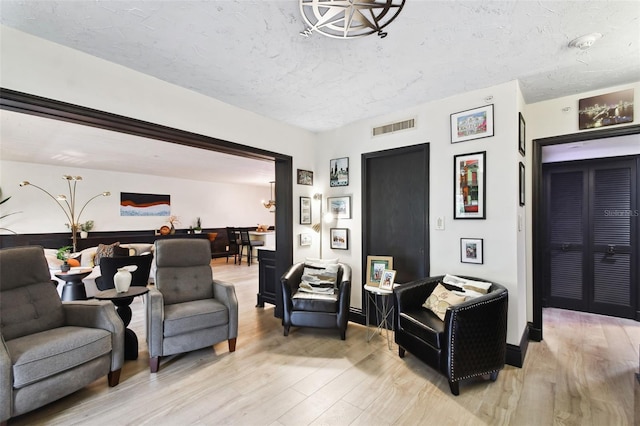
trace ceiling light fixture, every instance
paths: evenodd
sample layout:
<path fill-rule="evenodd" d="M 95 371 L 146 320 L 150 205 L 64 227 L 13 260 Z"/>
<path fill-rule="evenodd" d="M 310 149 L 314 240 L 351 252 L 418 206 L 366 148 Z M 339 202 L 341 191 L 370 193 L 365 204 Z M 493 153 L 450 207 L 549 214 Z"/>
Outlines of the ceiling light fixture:
<path fill-rule="evenodd" d="M 269 201 L 264 201 L 263 199 L 262 203 L 265 208 L 270 209 L 274 208 L 275 209 L 270 211 L 275 211 L 276 201 L 274 200 L 273 191 L 273 185 L 276 181 L 270 181 L 270 188 L 271 186 L 270 193 L 270 197 Z"/>
<path fill-rule="evenodd" d="M 329 37 L 345 39 L 361 37 L 376 33 L 382 38 L 386 37 L 387 33 L 381 30 L 395 19 L 404 5 L 405 0 L 299 0 L 301 13 L 308 27 L 299 34 L 308 38 L 314 31 Z"/>
<path fill-rule="evenodd" d="M 592 34 L 585 35 L 577 38 L 571 41 L 567 46 L 571 48 L 576 48 L 582 50 L 587 50 L 592 47 L 594 43 L 602 37 L 602 34 L 598 33 L 590 33 Z"/>

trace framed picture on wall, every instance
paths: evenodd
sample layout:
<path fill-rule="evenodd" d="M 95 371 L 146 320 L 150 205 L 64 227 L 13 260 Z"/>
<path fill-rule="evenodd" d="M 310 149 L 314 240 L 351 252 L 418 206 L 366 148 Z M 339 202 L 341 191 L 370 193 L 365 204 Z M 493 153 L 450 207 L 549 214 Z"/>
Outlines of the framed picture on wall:
<path fill-rule="evenodd" d="M 634 112 L 634 88 L 592 97 L 579 99 L 579 129 L 581 130 L 633 122 Z"/>
<path fill-rule="evenodd" d="M 330 245 L 331 249 L 335 249 L 348 250 L 348 228 L 330 228 Z"/>
<path fill-rule="evenodd" d="M 310 246 L 312 243 L 312 235 L 309 233 L 301 233 L 299 236 L 299 245 L 302 246 Z"/>
<path fill-rule="evenodd" d="M 461 260 L 462 263 L 466 263 L 483 264 L 483 239 L 475 238 L 460 238 Z"/>
<path fill-rule="evenodd" d="M 347 157 L 330 160 L 330 187 L 349 186 L 349 158 Z"/>
<path fill-rule="evenodd" d="M 486 180 L 486 152 L 481 152 L 458 155 L 454 156 L 454 219 L 486 219 L 485 214 L 486 208 L 485 204 L 486 196 L 485 184 Z"/>
<path fill-rule="evenodd" d="M 522 113 L 519 113 L 519 130 L 518 147 L 519 151 L 522 156 L 525 156 L 525 147 L 526 141 L 525 143 L 526 131 L 526 124 L 523 116 Z"/>
<path fill-rule="evenodd" d="M 525 203 L 525 165 L 521 162 L 519 162 L 519 205 L 524 207 Z"/>
<path fill-rule="evenodd" d="M 312 219 L 311 198 L 309 197 L 300 197 L 300 224 L 306 225 L 310 225 L 312 223 Z"/>
<path fill-rule="evenodd" d="M 351 219 L 351 196 L 342 196 L 340 197 L 328 197 L 327 200 L 328 207 L 328 212 L 332 214 L 336 219 Z"/>
<path fill-rule="evenodd" d="M 313 172 L 307 170 L 297 169 L 297 184 L 304 185 L 312 186 L 313 184 Z"/>
<path fill-rule="evenodd" d="M 378 256 L 368 255 L 367 258 L 366 285 L 379 286 L 384 270 L 389 269 L 393 269 L 393 256 Z"/>
<path fill-rule="evenodd" d="M 493 104 L 489 105 L 451 114 L 450 118 L 451 132 L 451 143 L 456 143 L 476 139 L 494 136 L 494 125 Z"/>

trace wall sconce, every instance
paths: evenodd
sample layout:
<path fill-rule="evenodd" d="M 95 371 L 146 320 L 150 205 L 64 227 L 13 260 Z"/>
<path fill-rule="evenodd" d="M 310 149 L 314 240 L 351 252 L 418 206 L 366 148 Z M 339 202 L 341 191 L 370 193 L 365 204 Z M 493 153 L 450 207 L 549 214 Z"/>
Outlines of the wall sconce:
<path fill-rule="evenodd" d="M 269 201 L 266 201 L 262 200 L 262 203 L 264 207 L 268 209 L 272 209 L 271 212 L 275 211 L 276 202 L 274 198 L 273 191 L 273 185 L 276 181 L 270 181 L 270 197 Z"/>
<path fill-rule="evenodd" d="M 77 176 L 63 175 L 63 179 L 67 181 L 69 194 L 68 197 L 63 194 L 54 197 L 53 195 L 44 189 L 27 181 L 22 181 L 19 185 L 20 187 L 31 186 L 36 188 L 43 192 L 55 201 L 58 206 L 62 209 L 69 223 L 67 224 L 71 230 L 73 246 L 73 251 L 76 252 L 77 246 L 77 233 L 79 229 L 81 215 L 87 205 L 96 198 L 103 196 L 111 196 L 110 192 L 106 191 L 98 194 L 86 201 L 76 216 L 76 187 L 77 181 L 82 180 L 82 176 Z M 73 180 L 73 186 L 71 183 Z"/>

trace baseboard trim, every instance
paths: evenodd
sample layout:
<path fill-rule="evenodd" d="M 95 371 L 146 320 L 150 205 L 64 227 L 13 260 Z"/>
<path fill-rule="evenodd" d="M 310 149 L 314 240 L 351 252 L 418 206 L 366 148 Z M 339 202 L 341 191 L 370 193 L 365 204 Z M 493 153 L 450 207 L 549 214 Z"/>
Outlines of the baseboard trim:
<path fill-rule="evenodd" d="M 357 308 L 350 307 L 349 317 L 349 321 L 363 325 L 367 325 L 365 323 L 365 316 L 362 310 Z"/>
<path fill-rule="evenodd" d="M 507 344 L 506 359 L 506 364 L 520 368 L 522 368 L 528 347 L 530 326 L 528 323 L 524 331 L 519 345 Z"/>
<path fill-rule="evenodd" d="M 542 333 L 542 329 L 535 327 L 533 323 L 529 322 L 528 324 L 529 330 L 529 340 L 537 342 L 539 342 L 543 340 Z"/>

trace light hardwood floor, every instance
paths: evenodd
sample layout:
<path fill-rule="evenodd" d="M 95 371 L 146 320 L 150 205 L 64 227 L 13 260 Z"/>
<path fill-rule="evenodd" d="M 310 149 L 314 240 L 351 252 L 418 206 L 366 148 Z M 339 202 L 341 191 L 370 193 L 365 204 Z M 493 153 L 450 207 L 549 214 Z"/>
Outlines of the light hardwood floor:
<path fill-rule="evenodd" d="M 227 265 L 223 259 L 214 262 L 214 277 L 235 283 L 240 307 L 239 333 L 236 353 L 229 353 L 227 343 L 162 360 L 158 374 L 150 374 L 145 338 L 142 297 L 134 301 L 132 327 L 140 339 L 140 355 L 138 361 L 126 361 L 118 387 L 108 388 L 105 377 L 79 391 L 45 407 L 9 421 L 9 425 L 69 424 L 112 425 L 358 425 L 627 425 L 640 424 L 640 386 L 635 377 L 639 363 L 640 322 L 554 309 L 544 310 L 544 341 L 530 343 L 523 369 L 506 366 L 495 383 L 481 379 L 462 382 L 459 397 L 452 396 L 445 378 L 409 354 L 403 360 L 398 357 L 396 344 L 390 352 L 382 335 L 366 343 L 365 326 L 349 324 L 346 341 L 341 341 L 337 331 L 294 328 L 288 337 L 283 336 L 280 321 L 273 317 L 273 307 L 256 308 L 258 265 Z"/>

